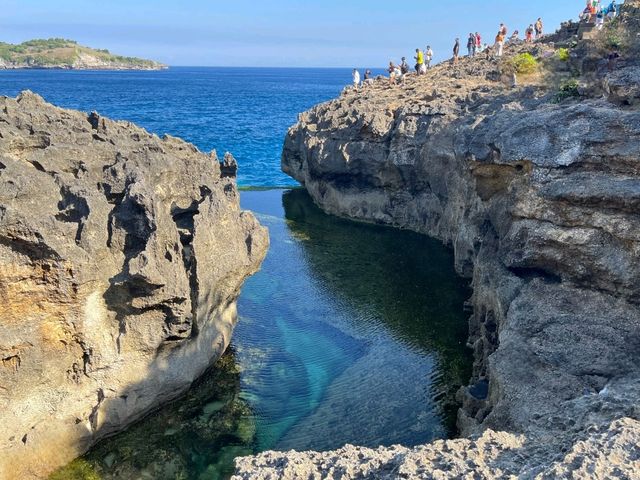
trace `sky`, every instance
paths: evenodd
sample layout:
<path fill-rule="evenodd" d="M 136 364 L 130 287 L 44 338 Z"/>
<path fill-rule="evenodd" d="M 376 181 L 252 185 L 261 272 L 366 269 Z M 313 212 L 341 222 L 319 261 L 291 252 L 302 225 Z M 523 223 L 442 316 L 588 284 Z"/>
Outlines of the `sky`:
<path fill-rule="evenodd" d="M 35 38 L 65 37 L 94 48 L 106 48 L 117 54 L 154 59 L 173 66 L 341 67 L 382 68 L 391 60 L 398 61 L 401 56 L 411 58 L 416 49 L 432 45 L 437 61 L 449 57 L 455 37 L 460 37 L 464 47 L 469 32 L 479 31 L 487 41 L 492 40 L 501 21 L 512 31 L 517 28 L 522 35 L 527 26 L 541 16 L 547 30 L 556 29 L 562 21 L 576 18 L 583 7 L 583 0 L 449 0 L 438 2 L 431 0 L 230 0 L 3 0 L 0 12 L 0 41 L 16 43 Z"/>

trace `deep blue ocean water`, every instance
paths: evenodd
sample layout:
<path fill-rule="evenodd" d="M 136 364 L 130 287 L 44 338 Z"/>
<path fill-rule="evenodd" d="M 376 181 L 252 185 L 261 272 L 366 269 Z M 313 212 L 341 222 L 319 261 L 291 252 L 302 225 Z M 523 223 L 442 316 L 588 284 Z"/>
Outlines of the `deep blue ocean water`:
<path fill-rule="evenodd" d="M 94 110 L 113 119 L 129 120 L 159 135 L 167 133 L 187 140 L 206 152 L 215 148 L 220 155 L 230 150 L 239 162 L 239 184 L 245 186 L 285 186 L 297 183 L 279 171 L 282 142 L 289 126 L 295 123 L 298 114 L 317 104 L 337 96 L 345 85 L 351 82 L 350 69 L 218 68 L 190 67 L 175 67 L 164 71 L 89 71 L 33 70 L 0 71 L 0 95 L 16 96 L 21 90 L 30 89 L 58 106 L 90 112 Z"/>
<path fill-rule="evenodd" d="M 470 357 L 465 347 L 467 328 L 463 302 L 470 294 L 465 281 L 455 276 L 452 253 L 434 240 L 410 232 L 347 221 L 321 213 L 303 189 L 242 190 L 242 207 L 253 211 L 270 231 L 271 247 L 261 270 L 245 283 L 238 303 L 240 319 L 228 353 L 183 397 L 157 411 L 123 433 L 105 441 L 53 478 L 57 479 L 221 479 L 230 476 L 234 457 L 271 449 L 333 449 L 349 443 L 371 446 L 397 444 L 414 445 L 453 434 L 456 407 L 453 392 L 469 378 Z M 297 114 L 317 103 L 335 97 L 350 80 L 349 69 L 249 69 L 177 68 L 159 72 L 0 71 L 0 94 L 12 95 L 29 88 L 59 106 L 103 113 L 112 118 L 133 121 L 158 134 L 169 133 L 191 141 L 202 150 L 232 151 L 240 163 L 240 184 L 254 187 L 296 185 L 280 171 L 280 154 L 286 129 L 296 121 Z"/>

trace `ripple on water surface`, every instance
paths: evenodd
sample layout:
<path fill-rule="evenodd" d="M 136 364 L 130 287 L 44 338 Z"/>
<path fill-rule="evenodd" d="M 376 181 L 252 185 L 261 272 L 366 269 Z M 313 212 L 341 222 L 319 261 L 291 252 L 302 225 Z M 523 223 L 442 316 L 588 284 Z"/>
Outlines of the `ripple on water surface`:
<path fill-rule="evenodd" d="M 232 350 L 187 395 L 125 432 L 102 443 L 72 468 L 85 468 L 105 478 L 223 478 L 231 474 L 233 457 L 267 449 L 333 449 L 349 443 L 371 446 L 397 444 L 414 445 L 450 435 L 455 413 L 452 393 L 469 378 L 470 357 L 464 347 L 468 328 L 462 306 L 470 291 L 454 273 L 452 254 L 435 241 L 414 233 L 346 221 L 325 215 L 314 206 L 304 190 L 242 191 L 243 207 L 255 211 L 270 231 L 272 245 L 261 271 L 246 281 L 239 303 L 241 319 L 235 331 Z"/>

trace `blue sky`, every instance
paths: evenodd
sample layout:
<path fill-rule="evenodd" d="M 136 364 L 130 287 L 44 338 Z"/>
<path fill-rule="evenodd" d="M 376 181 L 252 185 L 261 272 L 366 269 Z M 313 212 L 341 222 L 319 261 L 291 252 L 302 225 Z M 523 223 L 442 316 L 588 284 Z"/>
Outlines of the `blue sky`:
<path fill-rule="evenodd" d="M 173 65 L 224 66 L 334 66 L 383 67 L 391 59 L 396 60 L 403 55 L 410 57 L 415 48 L 431 44 L 439 60 L 448 57 L 456 35 L 463 39 L 471 31 L 479 31 L 486 40 L 495 35 L 500 22 L 505 22 L 511 31 L 516 28 L 522 33 L 529 23 L 542 16 L 548 30 L 557 28 L 561 21 L 576 17 L 583 6 L 583 0 L 452 0 L 437 2 L 430 0 L 391 1 L 387 0 L 182 0 L 100 0 L 4 0 L 0 15 L 0 40 L 15 43 L 33 38 L 66 37 L 96 48 L 108 48 L 114 53 L 151 58 Z"/>

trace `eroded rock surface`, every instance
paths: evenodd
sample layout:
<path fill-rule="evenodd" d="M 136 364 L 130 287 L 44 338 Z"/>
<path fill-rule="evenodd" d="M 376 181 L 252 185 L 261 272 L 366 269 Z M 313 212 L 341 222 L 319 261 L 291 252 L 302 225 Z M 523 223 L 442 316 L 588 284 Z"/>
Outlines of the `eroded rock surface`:
<path fill-rule="evenodd" d="M 129 123 L 57 108 L 28 91 L 16 99 L 0 98 L 0 400 L 0 479 L 38 478 L 79 455 L 98 440 L 121 429 L 164 402 L 182 393 L 227 347 L 236 319 L 236 299 L 244 279 L 258 269 L 268 246 L 268 234 L 250 213 L 240 211 L 232 157 L 226 157 L 222 168 L 215 154 L 207 156 L 191 145 L 172 137 L 161 139 Z"/>
<path fill-rule="evenodd" d="M 358 93 L 347 90 L 339 99 L 317 106 L 302 115 L 285 140 L 282 169 L 301 182 L 324 211 L 345 217 L 407 228 L 433 236 L 454 247 L 458 273 L 470 277 L 474 288 L 469 344 L 476 354 L 472 384 L 458 392 L 462 407 L 457 421 L 464 436 L 494 439 L 488 429 L 524 436 L 514 455 L 504 452 L 486 472 L 478 455 L 467 455 L 468 462 L 480 462 L 476 468 L 443 470 L 431 461 L 423 470 L 399 474 L 412 454 L 405 450 L 381 450 L 376 460 L 397 469 L 387 478 L 490 478 L 513 475 L 531 479 L 530 469 L 545 465 L 540 478 L 567 477 L 572 472 L 583 478 L 639 478 L 638 449 L 630 447 L 637 436 L 640 413 L 640 176 L 640 111 L 637 107 L 638 30 L 639 0 L 628 0 L 618 24 L 629 41 L 619 63 L 608 66 L 597 31 L 581 41 L 579 27 L 571 23 L 545 42 L 508 45 L 506 58 L 499 62 L 484 55 L 462 59 L 458 68 L 442 63 L 423 77 L 410 77 L 404 86 L 389 87 L 384 79 Z M 337 464 L 354 471 L 328 478 L 379 478 L 354 456 L 340 463 L 347 451 L 328 454 L 268 454 L 238 463 L 242 478 L 269 478 L 269 472 L 286 472 L 285 466 L 271 462 L 297 458 L 308 467 L 328 469 Z M 612 451 L 612 466 L 601 465 L 606 454 L 595 455 L 603 439 L 592 433 L 617 429 L 623 424 L 625 462 Z M 508 59 L 527 51 L 539 60 L 543 74 L 520 78 L 518 87 L 512 87 Z M 562 99 L 558 87 L 575 72 L 580 72 L 579 98 Z M 584 462 L 567 459 L 554 467 L 555 452 L 584 452 Z M 425 447 L 441 459 L 461 441 Z M 569 61 L 559 59 L 557 48 L 569 47 Z M 515 436 L 508 443 L 495 449 L 512 450 Z M 514 461 L 508 468 L 501 462 L 508 457 Z"/>
<path fill-rule="evenodd" d="M 232 480 L 315 480 L 338 479 L 346 480 L 451 479 L 518 479 L 553 480 L 561 478 L 600 479 L 640 479 L 640 423 L 623 417 L 602 430 L 595 427 L 586 435 L 574 437 L 563 452 L 532 447 L 524 436 L 488 430 L 478 439 L 441 441 L 411 449 L 399 446 L 371 449 L 349 445 L 332 452 L 267 452 L 255 457 L 246 457 L 236 460 L 237 470 Z"/>

